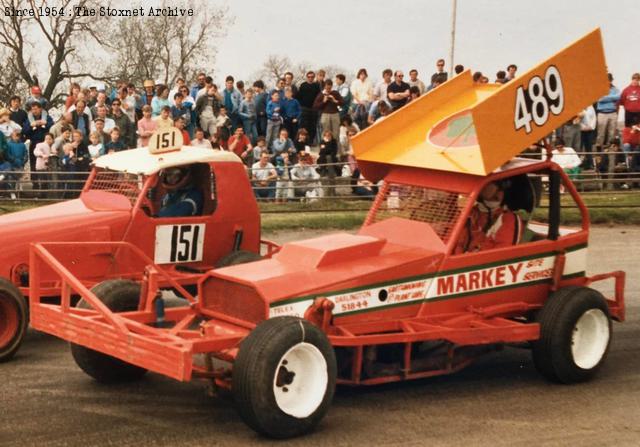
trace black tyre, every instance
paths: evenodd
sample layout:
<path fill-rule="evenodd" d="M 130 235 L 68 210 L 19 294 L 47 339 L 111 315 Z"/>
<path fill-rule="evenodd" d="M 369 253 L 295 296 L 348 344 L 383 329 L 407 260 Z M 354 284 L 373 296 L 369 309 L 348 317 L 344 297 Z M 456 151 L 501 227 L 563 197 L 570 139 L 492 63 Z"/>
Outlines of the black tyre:
<path fill-rule="evenodd" d="M 28 325 L 28 306 L 26 300 L 18 288 L 12 283 L 4 278 L 0 278 L 0 362 L 5 362 L 12 358 L 20 347 L 26 333 Z"/>
<path fill-rule="evenodd" d="M 590 379 L 602 365 L 608 352 L 611 338 L 611 321 L 607 304 L 603 296 L 595 290 L 584 287 L 567 287 L 552 294 L 538 315 L 538 321 L 540 325 L 540 339 L 532 343 L 534 364 L 539 372 L 549 380 L 567 384 L 580 382 Z"/>
<path fill-rule="evenodd" d="M 333 398 L 336 379 L 336 362 L 334 350 L 323 332 L 308 322 L 294 317 L 278 317 L 261 322 L 242 343 L 233 367 L 233 381 L 232 389 L 239 414 L 246 423 L 257 432 L 270 437 L 283 439 L 298 436 L 312 430 L 326 414 Z"/>
<path fill-rule="evenodd" d="M 234 265 L 248 263 L 263 259 L 259 254 L 247 251 L 239 250 L 240 251 L 235 251 L 225 256 L 219 260 L 216 264 L 216 268 L 220 268 L 229 266 Z"/>
<path fill-rule="evenodd" d="M 78 366 L 87 374 L 99 382 L 104 383 L 112 383 L 132 381 L 140 379 L 145 374 L 147 370 L 77 344 L 70 343 L 71 353 Z M 140 285 L 132 281 L 119 279 L 104 281 L 95 286 L 92 290 L 111 311 L 118 312 L 132 311 L 137 310 L 140 291 Z M 87 308 L 91 307 L 85 301 L 81 300 L 76 307 Z"/>

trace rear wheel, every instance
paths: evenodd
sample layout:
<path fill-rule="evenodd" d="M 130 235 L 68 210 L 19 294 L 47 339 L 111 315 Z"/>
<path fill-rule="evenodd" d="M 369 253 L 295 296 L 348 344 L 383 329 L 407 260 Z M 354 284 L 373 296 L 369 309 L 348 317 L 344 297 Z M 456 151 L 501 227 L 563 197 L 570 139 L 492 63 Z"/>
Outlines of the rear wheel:
<path fill-rule="evenodd" d="M 327 413 L 334 394 L 336 378 L 336 361 L 334 351 L 325 334 L 307 321 L 292 317 L 279 317 L 264 321 L 243 341 L 233 367 L 233 391 L 238 411 L 245 422 L 257 432 L 273 438 L 289 438 L 303 434 L 313 429 Z"/>
<path fill-rule="evenodd" d="M 124 382 L 137 380 L 146 374 L 147 370 L 83 346 L 70 343 L 71 353 L 78 366 L 87 374 L 99 382 L 106 383 Z M 118 312 L 134 311 L 138 308 L 140 285 L 132 281 L 126 280 L 107 280 L 95 286 L 92 291 L 111 311 Z M 85 301 L 81 300 L 76 307 L 91 308 Z"/>
<path fill-rule="evenodd" d="M 541 374 L 550 380 L 568 384 L 589 380 L 602 365 L 608 352 L 611 336 L 611 323 L 608 306 L 603 296 L 596 290 L 584 287 L 569 287 L 560 290 L 551 296 L 538 315 L 540 326 L 540 339 L 533 343 L 533 357 L 535 366 Z"/>
<path fill-rule="evenodd" d="M 27 330 L 28 324 L 28 310 L 27 301 L 17 287 L 12 283 L 4 278 L 0 278 L 0 362 L 7 361 L 13 357 L 19 348 L 23 340 Z"/>

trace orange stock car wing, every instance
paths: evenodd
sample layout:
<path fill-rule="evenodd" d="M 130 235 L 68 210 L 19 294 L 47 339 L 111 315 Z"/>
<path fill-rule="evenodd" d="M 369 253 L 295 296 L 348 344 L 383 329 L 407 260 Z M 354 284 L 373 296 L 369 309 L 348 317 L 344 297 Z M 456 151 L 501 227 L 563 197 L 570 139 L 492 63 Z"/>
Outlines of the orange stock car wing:
<path fill-rule="evenodd" d="M 600 30 L 596 29 L 537 66 L 507 84 L 474 84 L 470 71 L 466 71 L 355 136 L 352 141 L 354 152 L 364 176 L 375 181 L 384 177 L 391 165 L 409 166 L 476 175 L 487 175 L 535 142 L 543 138 L 608 92 L 609 85 Z"/>

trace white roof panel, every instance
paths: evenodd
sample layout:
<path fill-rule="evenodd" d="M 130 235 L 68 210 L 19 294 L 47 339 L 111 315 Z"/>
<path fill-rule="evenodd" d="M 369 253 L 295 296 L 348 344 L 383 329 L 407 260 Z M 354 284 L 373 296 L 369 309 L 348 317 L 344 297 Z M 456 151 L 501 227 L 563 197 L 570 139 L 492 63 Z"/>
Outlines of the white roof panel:
<path fill-rule="evenodd" d="M 110 170 L 128 173 L 150 175 L 169 167 L 186 165 L 196 163 L 225 162 L 236 162 L 241 163 L 241 159 L 232 152 L 188 146 L 182 146 L 182 150 L 155 154 L 151 154 L 146 147 L 127 150 L 105 155 L 98 158 L 93 164 L 97 167 Z"/>

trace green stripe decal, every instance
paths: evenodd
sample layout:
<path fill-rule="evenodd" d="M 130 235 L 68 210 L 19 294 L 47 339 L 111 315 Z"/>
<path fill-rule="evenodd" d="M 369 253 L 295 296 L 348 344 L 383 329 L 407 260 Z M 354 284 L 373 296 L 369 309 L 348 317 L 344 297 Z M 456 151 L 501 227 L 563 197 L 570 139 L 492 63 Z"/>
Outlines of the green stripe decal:
<path fill-rule="evenodd" d="M 392 280 L 355 287 L 331 291 L 327 291 L 298 297 L 271 303 L 270 308 L 293 304 L 303 301 L 312 300 L 318 297 L 329 297 L 378 288 L 409 282 L 432 279 L 438 277 L 442 277 L 505 265 L 557 255 L 557 251 L 551 251 L 530 255 L 524 256 L 456 269 L 452 269 L 444 271 L 406 277 L 399 280 Z M 371 311 L 404 305 L 416 304 L 425 301 L 433 301 L 446 299 L 461 296 L 460 295 L 447 295 L 440 298 L 434 298 L 397 303 L 349 312 L 339 313 L 342 315 Z M 530 281 L 516 284 L 512 284 L 498 288 L 484 289 L 488 291 L 500 290 L 505 287 L 510 288 L 539 283 L 540 282 L 548 282 L 549 278 L 539 281 Z M 582 243 L 565 249 L 566 253 L 577 251 L 587 247 L 588 243 Z M 582 276 L 586 273 L 583 271 L 567 275 L 563 275 L 563 279 L 569 279 Z M 481 294 L 483 290 L 469 291 L 462 295 L 477 294 Z"/>

